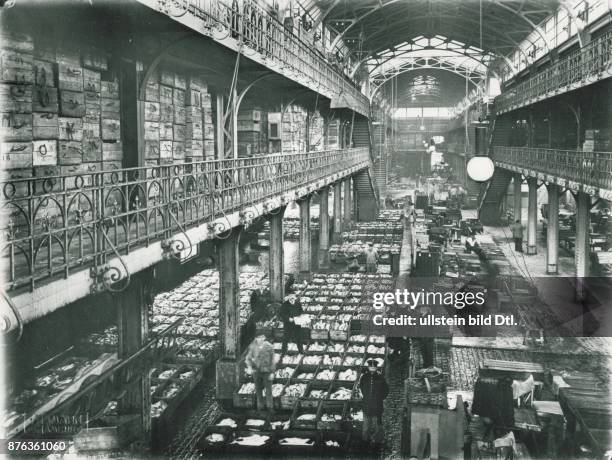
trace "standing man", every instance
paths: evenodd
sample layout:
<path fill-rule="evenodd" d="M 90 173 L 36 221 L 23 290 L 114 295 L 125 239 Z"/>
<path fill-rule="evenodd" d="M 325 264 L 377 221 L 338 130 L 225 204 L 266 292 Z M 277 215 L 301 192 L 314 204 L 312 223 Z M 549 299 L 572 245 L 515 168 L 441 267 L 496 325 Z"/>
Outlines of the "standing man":
<path fill-rule="evenodd" d="M 375 273 L 377 270 L 378 256 L 378 252 L 374 247 L 372 242 L 369 242 L 367 247 L 365 251 L 366 261 L 366 271 L 369 273 Z"/>
<path fill-rule="evenodd" d="M 274 353 L 274 347 L 267 339 L 265 333 L 259 333 L 249 347 L 246 358 L 247 372 L 253 374 L 254 381 L 257 400 L 257 407 L 258 411 L 264 411 L 264 388 L 265 390 L 265 406 L 270 413 L 273 411 L 272 382 L 274 375 L 275 368 Z"/>
<path fill-rule="evenodd" d="M 287 348 L 287 343 L 291 341 L 295 342 L 300 353 L 303 353 L 303 348 L 301 336 L 302 334 L 302 327 L 295 323 L 295 317 L 301 315 L 303 312 L 300 302 L 295 294 L 292 294 L 287 296 L 279 311 L 279 316 L 283 323 L 283 333 L 282 352 L 286 354 Z"/>
<path fill-rule="evenodd" d="M 515 246 L 515 251 L 519 252 L 523 252 L 522 245 L 523 238 L 524 234 L 524 230 L 521 224 L 520 220 L 516 220 L 514 224 L 511 227 L 512 235 L 514 240 Z"/>
<path fill-rule="evenodd" d="M 383 434 L 382 418 L 384 407 L 384 400 L 387 396 L 389 392 L 388 385 L 382 373 L 378 370 L 377 361 L 373 359 L 370 359 L 366 362 L 367 368 L 363 373 L 359 382 L 359 387 L 363 400 L 363 441 L 367 443 L 372 447 L 383 442 Z"/>

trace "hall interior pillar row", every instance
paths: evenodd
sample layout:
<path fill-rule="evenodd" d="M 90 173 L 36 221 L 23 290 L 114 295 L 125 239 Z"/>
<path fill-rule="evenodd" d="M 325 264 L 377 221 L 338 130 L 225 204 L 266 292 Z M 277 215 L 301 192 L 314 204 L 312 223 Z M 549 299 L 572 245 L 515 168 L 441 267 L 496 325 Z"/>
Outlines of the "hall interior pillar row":
<path fill-rule="evenodd" d="M 527 255 L 533 255 L 537 253 L 537 240 L 536 242 L 537 234 L 537 191 L 538 187 L 536 178 L 528 177 L 528 211 L 527 234 Z"/>
<path fill-rule="evenodd" d="M 318 268 L 329 268 L 329 257 L 328 253 L 329 247 L 329 195 L 328 188 L 325 187 L 319 191 L 320 203 L 319 241 L 318 258 Z"/>
<path fill-rule="evenodd" d="M 269 271 L 271 299 L 273 303 L 281 304 L 284 297 L 284 269 L 283 265 L 284 261 L 283 238 L 283 218 L 286 206 L 281 207 L 268 213 L 268 218 L 270 225 Z"/>
<path fill-rule="evenodd" d="M 514 220 L 522 221 L 522 194 L 521 190 L 522 180 L 522 175 L 519 173 L 514 175 L 513 180 L 513 197 L 514 203 L 513 210 Z"/>
<path fill-rule="evenodd" d="M 118 357 L 125 360 L 141 349 L 148 342 L 149 306 L 153 297 L 152 292 L 155 274 L 154 268 L 150 268 L 133 275 L 127 288 L 120 292 L 112 294 L 113 300 L 117 304 L 118 348 Z M 127 370 L 121 374 L 122 385 L 127 391 L 117 400 L 117 414 L 122 415 L 139 414 L 142 439 L 144 447 L 150 445 L 151 437 L 151 428 L 150 405 L 151 407 L 149 365 L 145 362 L 141 367 L 139 363 L 138 372 L 131 372 Z"/>
<path fill-rule="evenodd" d="M 352 226 L 352 209 L 351 184 L 351 178 L 350 176 L 343 181 L 344 196 L 343 197 L 343 218 L 344 222 L 343 226 L 346 231 L 350 230 Z"/>
<path fill-rule="evenodd" d="M 239 267 L 239 243 L 242 227 L 235 227 L 219 237 L 217 242 L 218 248 L 219 282 L 219 318 L 220 356 L 216 368 L 216 393 L 217 399 L 231 399 L 237 387 L 239 374 L 238 365 L 238 359 L 240 352 L 240 318 L 239 314 L 240 302 Z"/>
<path fill-rule="evenodd" d="M 334 198 L 333 201 L 333 213 L 334 217 L 333 234 L 333 243 L 338 245 L 341 241 L 342 225 L 342 182 L 338 182 L 333 185 Z"/>
<path fill-rule="evenodd" d="M 559 185 L 552 183 L 547 185 L 548 195 L 548 208 L 547 231 L 547 274 L 558 274 L 558 259 L 559 237 Z"/>
<path fill-rule="evenodd" d="M 311 249 L 311 240 L 310 215 L 311 196 L 309 195 L 298 201 L 300 216 L 299 250 L 299 276 L 300 280 L 310 280 L 312 270 Z"/>
<path fill-rule="evenodd" d="M 589 275 L 590 237 L 590 210 L 591 204 L 590 195 L 583 192 L 578 192 L 576 196 L 576 204 L 577 208 L 576 217 L 575 264 L 576 262 L 576 300 L 583 301 L 587 299 L 586 279 Z"/>

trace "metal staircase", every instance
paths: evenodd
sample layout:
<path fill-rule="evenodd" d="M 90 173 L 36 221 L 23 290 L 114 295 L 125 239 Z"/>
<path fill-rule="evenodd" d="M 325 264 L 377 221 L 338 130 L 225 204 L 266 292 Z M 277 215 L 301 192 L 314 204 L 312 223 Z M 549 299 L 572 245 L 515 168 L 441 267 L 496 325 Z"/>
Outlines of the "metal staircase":
<path fill-rule="evenodd" d="M 487 183 L 482 186 L 481 196 L 479 197 L 478 216 L 483 225 L 499 225 L 502 214 L 502 204 L 512 177 L 511 172 L 505 169 L 500 168 L 496 168 L 493 176 Z"/>
<path fill-rule="evenodd" d="M 355 207 L 354 214 L 356 220 L 361 221 L 375 220 L 378 216 L 379 204 L 379 192 L 381 183 L 386 185 L 385 175 L 381 178 L 377 175 L 376 171 L 380 171 L 382 161 L 372 158 L 372 167 L 365 170 L 361 171 L 353 176 L 353 188 L 355 199 Z M 354 121 L 352 140 L 355 147 L 368 147 L 372 154 L 371 133 L 371 128 L 369 119 L 361 118 Z M 383 171 L 386 171 L 386 165 L 382 163 Z"/>

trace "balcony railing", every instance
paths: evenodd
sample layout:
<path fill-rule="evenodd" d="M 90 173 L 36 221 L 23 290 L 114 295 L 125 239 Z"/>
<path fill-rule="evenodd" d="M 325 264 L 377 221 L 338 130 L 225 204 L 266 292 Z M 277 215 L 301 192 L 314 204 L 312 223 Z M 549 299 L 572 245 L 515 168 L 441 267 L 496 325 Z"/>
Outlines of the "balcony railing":
<path fill-rule="evenodd" d="M 334 68 L 325 58 L 322 52 L 315 49 L 314 44 L 306 42 L 296 35 L 273 14 L 252 0 L 245 0 L 238 2 L 214 0 L 137 0 L 141 3 L 163 13 L 205 35 L 209 36 L 222 43 L 234 43 L 245 56 L 254 58 L 257 53 L 265 66 L 296 80 L 306 79 L 306 85 L 332 99 L 339 99 L 365 116 L 369 116 L 369 103 L 367 97 L 340 71 Z"/>
<path fill-rule="evenodd" d="M 581 49 L 573 52 L 547 68 L 537 73 L 523 82 L 505 91 L 495 99 L 495 109 L 498 114 L 506 112 L 564 92 L 578 88 L 602 79 L 609 78 L 612 74 L 612 32 L 608 32 L 590 43 Z"/>
<path fill-rule="evenodd" d="M 6 290 L 29 285 L 31 290 L 42 281 L 88 268 L 102 267 L 112 257 L 129 253 L 134 248 L 169 238 L 190 228 L 206 224 L 220 218 L 227 222 L 226 228 L 217 231 L 227 230 L 231 225 L 227 215 L 239 211 L 253 215 L 254 205 L 316 183 L 337 174 L 342 175 L 371 165 L 368 147 L 292 154 L 276 154 L 250 158 L 219 160 L 48 177 L 20 179 L 2 183 L 3 197 L 3 262 L 8 269 Z"/>
<path fill-rule="evenodd" d="M 496 163 L 502 166 L 507 165 L 566 180 L 601 190 L 612 191 L 612 152 L 584 152 L 580 151 L 519 147 L 511 147 L 493 146 L 493 158 Z"/>

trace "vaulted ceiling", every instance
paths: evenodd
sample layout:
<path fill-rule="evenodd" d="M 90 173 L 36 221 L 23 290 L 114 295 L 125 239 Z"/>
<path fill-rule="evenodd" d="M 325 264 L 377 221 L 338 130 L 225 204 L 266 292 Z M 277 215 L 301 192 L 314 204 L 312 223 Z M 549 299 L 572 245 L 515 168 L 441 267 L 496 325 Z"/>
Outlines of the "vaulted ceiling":
<path fill-rule="evenodd" d="M 559 7 L 559 0 L 308 0 L 315 23 L 324 22 L 332 32 L 333 51 L 340 50 L 343 45 L 349 49 L 354 74 L 365 65 L 375 84 L 386 84 L 395 76 L 425 68 L 432 68 L 445 70 L 475 81 L 504 63 L 509 64 L 507 57 L 535 30 L 543 36 L 537 25 Z M 393 68 L 405 70 L 400 72 Z"/>

